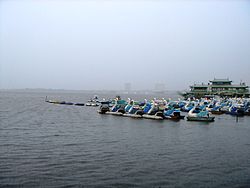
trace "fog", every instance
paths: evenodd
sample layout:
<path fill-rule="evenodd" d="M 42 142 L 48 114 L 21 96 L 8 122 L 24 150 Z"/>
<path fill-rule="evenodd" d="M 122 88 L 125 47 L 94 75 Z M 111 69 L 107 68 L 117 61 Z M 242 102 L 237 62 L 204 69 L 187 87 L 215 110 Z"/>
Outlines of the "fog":
<path fill-rule="evenodd" d="M 105 0 L 87 1 L 45 1 L 27 1 L 1 0 L 0 5 L 0 89 L 40 88 L 89 90 L 95 89 L 124 89 L 124 83 L 131 83 L 132 89 L 153 89 L 157 83 L 164 84 L 166 90 L 180 90 L 187 89 L 192 83 L 207 82 L 214 78 L 228 78 L 239 84 L 241 80 L 250 85 L 250 1 L 150 1 L 146 0 L 126 1 Z"/>

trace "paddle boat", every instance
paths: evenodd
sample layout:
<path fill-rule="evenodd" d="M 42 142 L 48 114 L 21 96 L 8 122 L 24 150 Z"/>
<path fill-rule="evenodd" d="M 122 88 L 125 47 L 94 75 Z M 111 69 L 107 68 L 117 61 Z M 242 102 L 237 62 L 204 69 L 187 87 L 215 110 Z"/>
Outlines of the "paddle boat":
<path fill-rule="evenodd" d="M 127 105 L 125 107 L 125 114 L 124 112 L 123 116 L 128 117 L 138 118 L 142 118 L 143 113 L 144 113 L 142 109 L 142 103 L 141 103 L 137 101 L 136 101 L 133 100 L 129 101 Z"/>
<path fill-rule="evenodd" d="M 222 107 L 220 104 L 219 106 L 215 106 L 209 111 L 213 114 L 220 115 L 220 114 L 224 114 L 225 112 L 221 110 L 222 108 Z"/>
<path fill-rule="evenodd" d="M 250 107 L 246 107 L 248 108 L 245 108 L 244 115 L 248 115 L 249 117 L 250 113 Z"/>
<path fill-rule="evenodd" d="M 85 105 L 88 106 L 96 107 L 99 106 L 99 101 L 98 103 L 94 101 L 89 100 Z"/>
<path fill-rule="evenodd" d="M 110 101 L 101 101 L 100 104 L 101 102 L 100 110 L 99 108 L 98 113 L 103 114 L 104 114 L 110 111 L 109 105 Z"/>
<path fill-rule="evenodd" d="M 147 119 L 162 120 L 164 119 L 164 115 L 163 112 L 164 108 L 162 109 L 160 104 L 158 104 L 154 101 L 151 102 L 153 103 L 147 103 L 144 109 L 143 108 L 144 115 L 143 113 L 142 117 Z"/>
<path fill-rule="evenodd" d="M 119 99 L 121 98 L 119 96 L 117 99 L 116 97 L 115 103 L 111 109 L 111 110 L 105 113 L 105 114 L 109 114 L 113 115 L 122 116 L 125 112 L 125 107 L 127 104 L 126 100 Z"/>
<path fill-rule="evenodd" d="M 181 115 L 181 111 L 180 110 L 184 105 L 184 103 L 180 103 L 180 99 L 179 101 L 170 101 L 166 104 L 163 114 L 164 112 L 164 118 L 167 119 L 177 120 L 184 119 L 185 116 Z"/>
<path fill-rule="evenodd" d="M 100 103 L 97 95 L 95 95 L 94 98 L 89 99 L 85 105 L 88 106 L 96 107 L 100 105 L 98 104 Z"/>
<path fill-rule="evenodd" d="M 250 115 L 250 100 L 248 99 L 249 100 L 244 100 L 244 115 Z"/>
<path fill-rule="evenodd" d="M 195 105 L 195 102 L 193 101 L 186 101 L 188 102 L 184 105 L 186 106 L 184 106 L 180 109 L 185 112 L 189 112 Z"/>
<path fill-rule="evenodd" d="M 202 107 L 201 109 L 199 105 L 195 105 L 188 113 L 187 120 L 190 121 L 199 121 L 210 122 L 214 121 L 215 117 L 212 117 L 210 116 L 208 111 L 204 108 L 202 110 Z"/>
<path fill-rule="evenodd" d="M 244 115 L 245 110 L 243 104 L 233 104 L 229 109 L 227 113 L 231 115 L 241 116 L 245 116 Z"/>
<path fill-rule="evenodd" d="M 165 108 L 164 113 L 164 117 L 165 119 L 176 120 L 184 119 L 186 117 L 182 115 L 181 116 L 181 111 L 177 109 L 170 109 L 166 110 Z"/>
<path fill-rule="evenodd" d="M 54 104 L 59 104 L 63 102 L 66 102 L 64 101 L 51 100 L 48 100 L 48 97 L 46 95 L 45 102 L 46 102 Z"/>

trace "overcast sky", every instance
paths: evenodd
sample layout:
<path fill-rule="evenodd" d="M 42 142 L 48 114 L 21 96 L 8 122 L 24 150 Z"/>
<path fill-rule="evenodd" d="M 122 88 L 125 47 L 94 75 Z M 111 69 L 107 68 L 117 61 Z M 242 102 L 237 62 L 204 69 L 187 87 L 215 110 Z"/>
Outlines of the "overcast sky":
<path fill-rule="evenodd" d="M 4 89 L 19 88 L 44 88 L 67 89 L 123 89 L 126 82 L 130 82 L 133 89 L 152 89 L 156 83 L 164 83 L 167 90 L 180 90 L 187 89 L 190 84 L 209 81 L 214 78 L 229 78 L 236 83 L 243 81 L 250 85 L 250 1 L 233 0 L 191 1 L 159 1 L 139 0 L 135 1 L 115 0 L 78 1 L 54 0 L 29 1 L 1 0 L 0 5 L 0 88 Z"/>

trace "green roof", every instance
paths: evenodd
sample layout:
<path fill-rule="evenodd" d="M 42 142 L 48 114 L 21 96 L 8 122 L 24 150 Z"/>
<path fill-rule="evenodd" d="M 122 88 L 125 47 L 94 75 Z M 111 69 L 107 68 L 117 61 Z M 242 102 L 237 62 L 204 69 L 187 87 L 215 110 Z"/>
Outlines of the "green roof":
<path fill-rule="evenodd" d="M 248 88 L 248 86 L 244 85 L 239 85 L 241 84 L 237 85 L 211 85 L 212 88 L 216 88 L 214 87 L 219 88 Z"/>
<path fill-rule="evenodd" d="M 205 87 L 203 88 L 210 86 L 207 84 L 195 84 L 189 87 Z"/>
<path fill-rule="evenodd" d="M 214 78 L 214 80 L 210 80 L 210 82 L 233 82 L 227 78 L 228 79 L 218 79 Z"/>

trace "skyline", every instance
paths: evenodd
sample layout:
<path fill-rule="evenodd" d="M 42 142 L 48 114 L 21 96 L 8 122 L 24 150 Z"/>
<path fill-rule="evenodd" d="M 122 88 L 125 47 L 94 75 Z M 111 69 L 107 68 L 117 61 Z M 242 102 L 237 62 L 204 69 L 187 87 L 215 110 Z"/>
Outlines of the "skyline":
<path fill-rule="evenodd" d="M 34 1 L 28 0 L 20 2 L 15 0 L 11 1 L 0 1 L 0 89 L 44 88 L 78 90 L 122 90 L 125 83 L 131 83 L 132 90 L 142 90 L 153 89 L 156 84 L 164 84 L 167 90 L 184 90 L 194 83 L 205 83 L 214 78 L 228 78 L 235 83 L 244 82 L 250 86 L 250 14 L 249 10 L 250 5 L 249 1 L 155 1 L 91 1 Z"/>

